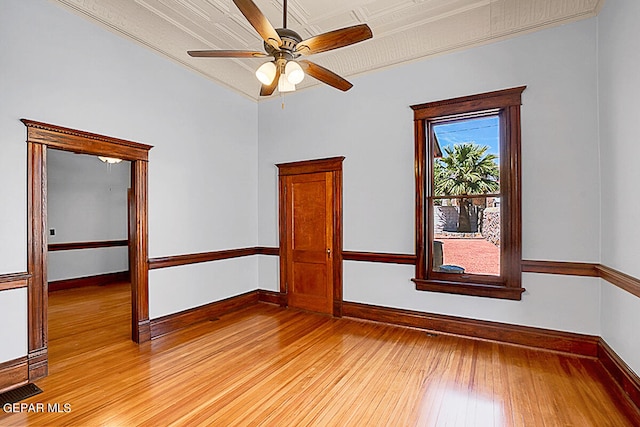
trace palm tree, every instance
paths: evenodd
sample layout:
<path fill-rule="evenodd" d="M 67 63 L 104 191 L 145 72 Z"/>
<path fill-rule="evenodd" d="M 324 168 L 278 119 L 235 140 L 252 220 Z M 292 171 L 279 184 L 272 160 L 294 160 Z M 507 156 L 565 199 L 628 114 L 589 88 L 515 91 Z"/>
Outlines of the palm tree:
<path fill-rule="evenodd" d="M 495 161 L 499 158 L 495 154 L 486 153 L 489 147 L 471 143 L 456 144 L 452 147 L 444 147 L 444 157 L 434 159 L 434 196 L 458 196 L 487 194 L 499 191 L 499 164 Z M 458 226 L 458 232 L 471 232 L 471 227 L 469 211 L 470 199 L 466 198 L 459 199 L 460 208 Z"/>

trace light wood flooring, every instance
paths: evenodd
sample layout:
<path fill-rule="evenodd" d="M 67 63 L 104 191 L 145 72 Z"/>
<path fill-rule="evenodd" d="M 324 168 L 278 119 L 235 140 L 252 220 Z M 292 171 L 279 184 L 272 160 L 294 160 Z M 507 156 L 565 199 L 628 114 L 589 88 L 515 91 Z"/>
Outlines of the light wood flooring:
<path fill-rule="evenodd" d="M 127 284 L 56 291 L 49 296 L 49 377 L 36 382 L 45 392 L 22 402 L 68 405 L 69 413 L 0 413 L 0 425 L 149 426 L 182 425 L 201 426 L 415 426 L 640 426 L 640 414 L 610 382 L 597 360 L 430 333 L 424 331 L 350 319 L 339 319 L 261 304 L 180 330 L 139 346 L 130 341 L 129 292 Z"/>

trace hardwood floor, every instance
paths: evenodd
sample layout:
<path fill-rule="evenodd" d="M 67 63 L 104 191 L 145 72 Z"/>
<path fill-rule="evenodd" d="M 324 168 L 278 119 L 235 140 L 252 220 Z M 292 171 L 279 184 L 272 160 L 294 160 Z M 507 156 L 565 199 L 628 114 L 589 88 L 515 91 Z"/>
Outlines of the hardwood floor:
<path fill-rule="evenodd" d="M 0 413 L 0 425 L 66 425 L 153 426 L 176 425 L 236 426 L 255 425 L 292 426 L 415 426 L 640 426 L 640 414 L 612 384 L 597 360 L 430 333 L 423 331 L 349 319 L 338 319 L 260 304 L 162 337 L 139 346 L 130 341 L 129 293 L 127 284 L 66 290 L 52 293 L 49 300 L 50 375 L 36 384 L 45 391 L 21 403 L 59 404 L 60 412 Z"/>

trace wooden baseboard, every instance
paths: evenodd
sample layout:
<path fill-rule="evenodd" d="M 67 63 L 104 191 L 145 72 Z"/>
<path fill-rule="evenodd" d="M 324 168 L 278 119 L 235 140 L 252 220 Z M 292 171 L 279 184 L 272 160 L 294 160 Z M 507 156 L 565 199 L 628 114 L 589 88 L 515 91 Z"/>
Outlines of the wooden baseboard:
<path fill-rule="evenodd" d="M 598 348 L 598 358 L 606 370 L 611 376 L 615 382 L 625 393 L 640 411 L 640 379 L 603 339 L 600 337 Z"/>
<path fill-rule="evenodd" d="M 260 290 L 258 292 L 258 297 L 260 302 L 264 302 L 274 304 L 281 306 L 286 306 L 287 302 L 286 294 L 274 291 Z"/>
<path fill-rule="evenodd" d="M 28 354 L 28 378 L 30 382 L 32 382 L 45 377 L 48 375 L 48 348 L 46 347 L 36 349 L 34 350 L 30 350 Z"/>
<path fill-rule="evenodd" d="M 28 358 L 26 356 L 20 358 L 0 363 L 0 393 L 7 391 L 26 384 L 29 380 Z"/>
<path fill-rule="evenodd" d="M 109 273 L 85 277 L 48 282 L 48 291 L 51 292 L 66 289 L 100 285 L 100 286 L 125 282 L 130 280 L 130 275 L 129 271 L 124 271 L 120 272 Z"/>
<path fill-rule="evenodd" d="M 467 337 L 491 340 L 506 343 L 585 356 L 596 357 L 598 353 L 598 347 L 599 337 L 502 323 L 435 314 L 348 302 L 343 302 L 343 316 L 418 328 L 438 332 L 448 333 Z"/>
<path fill-rule="evenodd" d="M 250 306 L 259 302 L 259 291 L 252 291 L 243 294 L 191 309 L 150 320 L 150 337 L 153 339 L 179 329 L 220 316 L 226 313 Z"/>
<path fill-rule="evenodd" d="M 150 320 L 146 319 L 138 322 L 137 329 L 138 333 L 137 336 L 132 336 L 133 341 L 139 344 L 146 342 L 151 340 L 151 325 Z"/>

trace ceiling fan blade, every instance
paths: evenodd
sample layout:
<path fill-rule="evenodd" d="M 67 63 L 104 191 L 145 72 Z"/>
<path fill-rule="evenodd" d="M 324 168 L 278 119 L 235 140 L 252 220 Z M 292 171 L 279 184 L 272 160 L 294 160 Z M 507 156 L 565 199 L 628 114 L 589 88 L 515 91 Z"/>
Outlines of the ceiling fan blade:
<path fill-rule="evenodd" d="M 272 25 L 255 4 L 250 0 L 232 0 L 245 17 L 266 43 L 278 50 L 282 44 L 282 40 Z"/>
<path fill-rule="evenodd" d="M 276 71 L 275 77 L 270 85 L 266 85 L 262 84 L 260 92 L 260 96 L 268 96 L 272 95 L 278 85 L 279 80 L 281 73 L 279 68 L 277 68 Z"/>
<path fill-rule="evenodd" d="M 340 90 L 345 91 L 350 89 L 354 86 L 345 79 L 333 72 L 319 65 L 307 60 L 300 60 L 299 62 L 305 73 L 318 80 Z"/>
<path fill-rule="evenodd" d="M 373 36 L 371 29 L 366 23 L 354 26 L 348 27 L 321 34 L 302 41 L 296 45 L 295 52 L 304 55 L 309 55 L 323 52 L 339 48 L 360 42 L 368 39 Z"/>
<path fill-rule="evenodd" d="M 230 50 L 200 50 L 198 51 L 189 51 L 187 52 L 190 56 L 195 57 L 227 58 L 242 58 L 261 57 L 265 57 L 269 56 L 264 52 L 252 51 Z"/>

